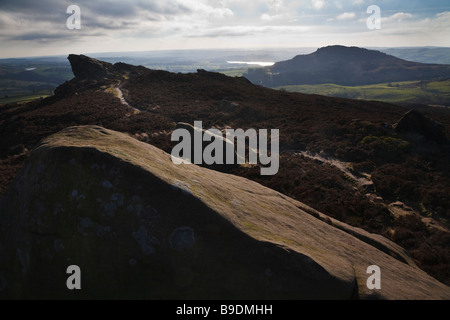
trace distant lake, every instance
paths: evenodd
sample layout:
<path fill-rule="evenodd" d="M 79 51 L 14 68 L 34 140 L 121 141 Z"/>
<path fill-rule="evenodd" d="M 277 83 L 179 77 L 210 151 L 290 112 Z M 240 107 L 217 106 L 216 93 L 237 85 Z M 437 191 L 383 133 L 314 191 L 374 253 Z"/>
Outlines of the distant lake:
<path fill-rule="evenodd" d="M 249 61 L 250 62 L 242 61 L 227 61 L 227 63 L 232 64 L 240 64 L 253 65 L 257 65 L 265 67 L 266 66 L 271 66 L 275 64 L 274 62 L 265 62 Z"/>

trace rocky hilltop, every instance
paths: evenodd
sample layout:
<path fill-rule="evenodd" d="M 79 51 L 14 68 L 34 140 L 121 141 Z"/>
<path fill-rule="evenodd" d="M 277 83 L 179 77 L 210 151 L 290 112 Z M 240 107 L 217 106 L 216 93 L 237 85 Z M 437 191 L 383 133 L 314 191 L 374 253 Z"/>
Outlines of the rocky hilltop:
<path fill-rule="evenodd" d="M 113 64 L 106 62 L 100 61 L 96 59 L 88 57 L 84 55 L 77 55 L 71 54 L 67 57 L 70 63 L 75 77 L 82 78 L 88 78 L 92 79 L 101 78 L 107 78 L 118 77 L 121 75 L 115 69 Z"/>
<path fill-rule="evenodd" d="M 43 140 L 31 153 L 23 168 L 5 193 L 0 203 L 0 297 L 5 298 L 107 298 L 280 299 L 353 299 L 357 298 L 416 299 L 450 299 L 450 289 L 417 268 L 402 248 L 384 238 L 341 223 L 299 202 L 247 179 L 192 165 L 173 165 L 170 155 L 155 147 L 136 140 L 128 135 L 96 126 L 79 126 L 68 128 Z M 70 264 L 81 268 L 81 290 L 67 290 L 65 271 Z M 366 285 L 368 266 L 375 264 L 381 268 L 381 290 L 369 290 Z"/>
<path fill-rule="evenodd" d="M 113 85 L 111 86 L 116 86 L 130 77 L 142 74 L 147 68 L 140 66 L 134 66 L 120 62 L 113 64 L 95 59 L 84 55 L 69 54 L 68 59 L 71 65 L 72 71 L 75 77 L 71 80 L 66 82 L 55 89 L 55 95 L 58 97 L 66 97 L 75 94 L 86 89 L 98 89 L 99 87 Z"/>
<path fill-rule="evenodd" d="M 394 125 L 394 129 L 398 132 L 409 134 L 422 139 L 427 139 L 430 141 L 434 141 L 441 144 L 445 144 L 449 142 L 445 132 L 443 124 L 431 119 L 427 118 L 423 114 L 416 110 L 410 110 Z"/>

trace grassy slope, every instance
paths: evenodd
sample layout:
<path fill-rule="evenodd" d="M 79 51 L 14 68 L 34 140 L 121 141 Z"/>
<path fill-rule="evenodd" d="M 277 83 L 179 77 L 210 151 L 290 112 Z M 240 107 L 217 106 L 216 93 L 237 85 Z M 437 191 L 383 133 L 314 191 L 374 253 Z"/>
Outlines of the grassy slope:
<path fill-rule="evenodd" d="M 248 72 L 249 67 L 245 67 L 241 68 L 236 68 L 225 70 L 218 71 L 221 73 L 231 77 L 238 77 L 242 76 Z"/>
<path fill-rule="evenodd" d="M 0 104 L 16 103 L 19 102 L 21 103 L 26 102 L 37 100 L 41 98 L 45 98 L 49 96 L 51 92 L 45 90 L 43 91 L 42 91 L 30 94 L 21 95 L 9 97 L 4 97 L 0 98 Z"/>
<path fill-rule="evenodd" d="M 277 89 L 283 89 L 290 92 L 298 92 L 312 94 L 319 94 L 329 96 L 335 96 L 347 98 L 369 100 L 376 100 L 394 103 L 418 103 L 442 105 L 450 106 L 450 79 L 443 81 L 436 81 L 426 82 L 416 81 L 402 82 L 384 83 L 372 85 L 356 86 L 344 86 L 333 84 L 305 85 L 297 85 L 280 87 Z"/>

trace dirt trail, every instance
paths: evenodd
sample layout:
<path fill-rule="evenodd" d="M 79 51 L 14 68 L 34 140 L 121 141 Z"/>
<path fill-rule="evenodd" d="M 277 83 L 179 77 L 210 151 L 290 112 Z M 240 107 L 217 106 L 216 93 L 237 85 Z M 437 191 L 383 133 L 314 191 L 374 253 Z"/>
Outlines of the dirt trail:
<path fill-rule="evenodd" d="M 120 100 L 122 104 L 126 105 L 132 109 L 133 109 L 135 113 L 139 113 L 145 111 L 145 110 L 138 108 L 134 106 L 127 102 L 121 89 L 119 84 L 119 86 L 118 86 L 114 88 L 117 93 L 117 96 Z"/>
<path fill-rule="evenodd" d="M 357 183 L 359 187 L 373 185 L 369 175 L 356 176 L 349 168 L 349 163 L 346 163 L 334 158 L 327 156 L 323 156 L 319 154 L 313 154 L 308 151 L 300 151 L 295 154 L 300 155 L 334 166 L 342 172 Z"/>
<path fill-rule="evenodd" d="M 326 155 L 314 154 L 308 151 L 301 151 L 296 153 L 297 155 L 301 155 L 308 158 L 332 165 L 337 168 L 351 179 L 356 182 L 359 188 L 365 188 L 368 192 L 367 194 L 382 200 L 371 188 L 374 186 L 369 174 L 362 174 L 362 176 L 356 176 L 349 168 L 349 163 L 344 162 Z M 415 215 L 420 218 L 423 223 L 429 227 L 438 229 L 445 232 L 449 232 L 448 228 L 438 221 L 430 217 L 425 217 L 417 210 L 413 209 L 398 201 L 385 205 L 394 216 L 399 217 L 397 216 Z"/>

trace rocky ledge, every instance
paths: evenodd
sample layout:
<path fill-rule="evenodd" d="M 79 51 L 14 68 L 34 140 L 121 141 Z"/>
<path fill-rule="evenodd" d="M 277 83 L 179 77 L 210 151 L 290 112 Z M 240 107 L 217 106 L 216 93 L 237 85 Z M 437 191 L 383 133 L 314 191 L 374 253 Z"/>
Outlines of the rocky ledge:
<path fill-rule="evenodd" d="M 0 201 L 0 298 L 109 298 L 194 299 L 450 299 L 450 289 L 417 268 L 402 248 L 384 238 L 341 223 L 294 200 L 249 180 L 188 164 L 173 165 L 168 154 L 150 145 L 138 141 L 125 134 L 112 131 L 96 126 L 82 126 L 68 128 L 43 140 L 31 154 L 28 160 Z M 73 264 L 81 269 L 81 290 L 69 290 L 65 284 L 69 276 L 66 271 Z M 381 289 L 369 289 L 366 284 L 369 276 L 366 272 L 369 265 L 378 265 L 381 271 Z"/>

